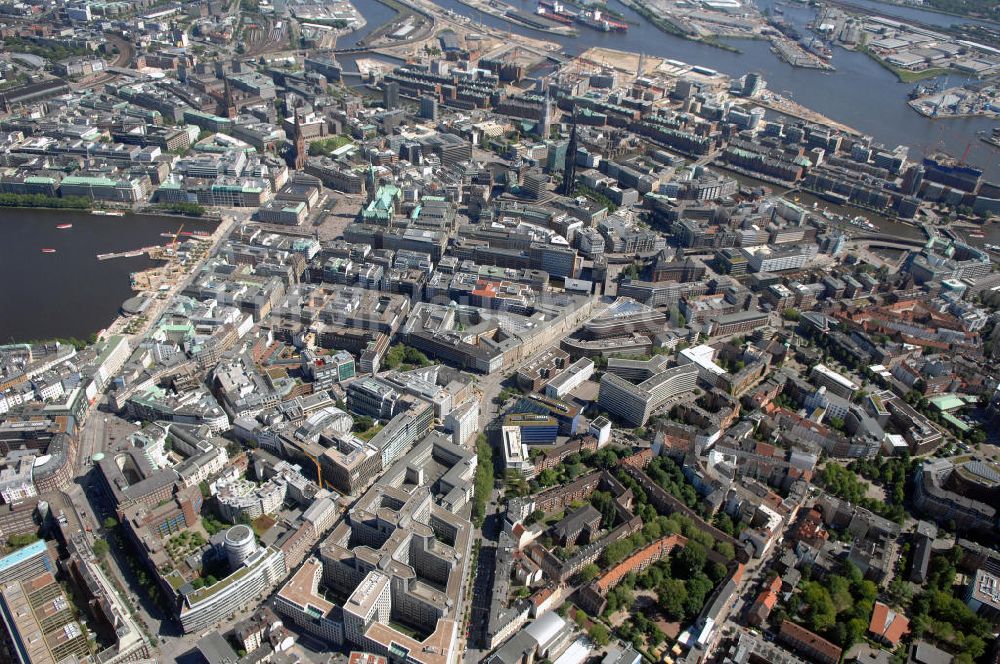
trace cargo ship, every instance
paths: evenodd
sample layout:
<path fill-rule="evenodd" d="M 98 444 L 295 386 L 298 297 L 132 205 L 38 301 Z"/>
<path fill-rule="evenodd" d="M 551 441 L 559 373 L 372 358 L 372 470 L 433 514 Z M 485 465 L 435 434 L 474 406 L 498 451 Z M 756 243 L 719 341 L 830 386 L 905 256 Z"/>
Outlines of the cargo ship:
<path fill-rule="evenodd" d="M 607 16 L 600 9 L 584 10 L 577 12 L 569 10 L 560 0 L 539 0 L 536 11 L 537 14 L 550 20 L 565 24 L 570 24 L 575 21 L 598 31 L 605 32 L 617 31 L 622 32 L 627 31 L 628 25 L 624 22 Z"/>
<path fill-rule="evenodd" d="M 833 55 L 832 49 L 819 38 L 805 38 L 800 41 L 800 45 L 809 52 L 825 60 L 831 60 Z"/>
<path fill-rule="evenodd" d="M 993 127 L 991 136 L 980 135 L 981 140 L 995 147 L 1000 148 L 1000 127 Z M 982 134 L 986 132 L 980 132 Z"/>
<path fill-rule="evenodd" d="M 60 224 L 56 226 L 56 228 L 61 230 L 68 229 L 72 228 L 73 224 L 69 223 L 64 223 L 66 224 Z"/>
<path fill-rule="evenodd" d="M 543 0 L 539 2 L 535 12 L 547 19 L 566 25 L 572 24 L 575 15 L 565 9 L 565 6 L 557 0 L 554 2 L 547 2 Z"/>
<path fill-rule="evenodd" d="M 606 17 L 600 9 L 584 10 L 576 16 L 576 20 L 581 23 L 598 31 L 605 32 L 623 32 L 627 31 L 628 27 L 626 23 Z"/>
<path fill-rule="evenodd" d="M 56 253 L 56 249 L 52 248 L 42 248 L 40 252 L 48 254 L 52 254 Z"/>

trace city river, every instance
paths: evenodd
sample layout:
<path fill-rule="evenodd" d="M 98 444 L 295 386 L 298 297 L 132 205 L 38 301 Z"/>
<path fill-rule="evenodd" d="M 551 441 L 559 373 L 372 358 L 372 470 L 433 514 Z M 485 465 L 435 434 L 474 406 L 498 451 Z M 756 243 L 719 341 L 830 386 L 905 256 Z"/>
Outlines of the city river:
<path fill-rule="evenodd" d="M 608 0 L 608 6 L 623 14 L 631 25 L 627 34 L 596 32 L 580 25 L 577 38 L 555 35 L 512 24 L 496 17 L 481 13 L 455 0 L 434 0 L 438 6 L 491 27 L 559 43 L 567 54 L 577 54 L 595 46 L 631 51 L 707 66 L 732 76 L 740 76 L 748 72 L 762 72 L 771 89 L 829 117 L 870 135 L 890 148 L 900 145 L 910 146 L 911 157 L 916 158 L 926 153 L 943 150 L 959 157 L 969 147 L 968 162 L 983 169 L 987 177 L 1000 182 L 1000 151 L 979 140 L 977 132 L 988 131 L 998 122 L 986 118 L 930 119 L 916 113 L 906 105 L 907 95 L 913 86 L 898 82 L 895 76 L 865 55 L 836 47 L 833 60 L 836 71 L 827 73 L 794 68 L 778 59 L 765 41 L 729 40 L 741 53 L 735 53 L 663 33 L 617 0 Z M 850 0 L 856 4 L 872 5 L 872 9 L 933 25 L 946 25 L 964 20 L 911 7 L 884 6 L 862 0 Z M 802 26 L 815 15 L 815 8 L 785 4 L 785 16 L 790 22 Z M 385 20 L 387 7 L 378 2 L 359 2 L 356 7 L 369 19 L 369 27 L 377 20 Z M 508 0 L 511 5 L 532 12 L 537 4 L 534 0 Z M 773 6 L 775 0 L 758 0 L 757 5 L 763 10 Z M 953 84 L 961 80 L 957 77 L 951 77 Z"/>
<path fill-rule="evenodd" d="M 158 264 L 145 257 L 97 260 L 96 254 L 134 249 L 169 242 L 161 233 L 176 232 L 182 222 L 187 230 L 213 230 L 213 223 L 168 217 L 133 215 L 122 217 L 97 216 L 80 211 L 0 208 L 0 279 L 3 295 L 0 299 L 0 343 L 56 337 L 86 337 L 108 325 L 115 317 L 122 302 L 132 296 L 129 274 Z M 56 225 L 71 223 L 73 228 L 57 230 Z M 42 253 L 43 248 L 55 249 L 56 253 Z"/>

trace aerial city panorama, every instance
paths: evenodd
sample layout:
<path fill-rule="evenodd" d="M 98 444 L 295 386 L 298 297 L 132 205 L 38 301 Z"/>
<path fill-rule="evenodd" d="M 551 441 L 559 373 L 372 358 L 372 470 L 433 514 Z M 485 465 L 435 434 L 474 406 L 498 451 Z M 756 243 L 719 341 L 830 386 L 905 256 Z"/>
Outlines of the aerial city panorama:
<path fill-rule="evenodd" d="M 1000 664 L 1000 0 L 0 0 L 0 664 Z"/>

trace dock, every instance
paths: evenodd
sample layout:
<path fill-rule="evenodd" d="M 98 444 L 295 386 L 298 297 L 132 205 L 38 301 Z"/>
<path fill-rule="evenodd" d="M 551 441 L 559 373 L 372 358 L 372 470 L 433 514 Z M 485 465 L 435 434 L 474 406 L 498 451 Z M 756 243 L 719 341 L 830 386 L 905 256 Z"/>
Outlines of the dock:
<path fill-rule="evenodd" d="M 102 261 L 117 258 L 127 258 L 136 257 L 148 254 L 152 257 L 156 257 L 155 254 L 159 254 L 164 248 L 158 245 L 153 245 L 133 250 L 118 252 L 103 253 L 96 256 L 98 260 Z"/>

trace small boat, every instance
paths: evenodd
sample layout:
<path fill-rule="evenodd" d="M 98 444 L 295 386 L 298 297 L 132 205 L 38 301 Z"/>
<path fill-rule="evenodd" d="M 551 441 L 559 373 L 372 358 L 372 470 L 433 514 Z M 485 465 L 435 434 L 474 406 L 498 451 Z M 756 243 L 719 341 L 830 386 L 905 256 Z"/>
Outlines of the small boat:
<path fill-rule="evenodd" d="M 73 224 L 69 223 L 64 223 L 66 224 L 60 224 L 56 226 L 56 228 L 61 230 L 65 229 L 69 229 L 73 227 Z"/>
<path fill-rule="evenodd" d="M 52 248 L 42 248 L 40 252 L 48 254 L 52 254 L 56 253 L 56 249 Z"/>

